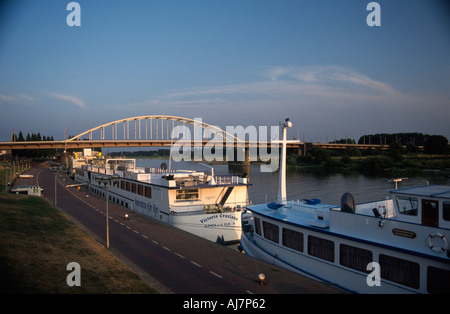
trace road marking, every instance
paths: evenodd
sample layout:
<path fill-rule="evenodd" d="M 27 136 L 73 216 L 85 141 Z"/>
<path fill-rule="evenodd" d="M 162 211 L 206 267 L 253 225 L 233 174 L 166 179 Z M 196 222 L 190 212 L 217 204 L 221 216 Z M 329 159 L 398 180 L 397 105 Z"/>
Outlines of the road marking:
<path fill-rule="evenodd" d="M 147 239 L 149 238 L 145 235 L 141 235 L 145 238 Z"/>
<path fill-rule="evenodd" d="M 185 257 L 182 255 L 176 252 L 173 253 L 178 256 L 179 256 L 179 257 L 184 259 Z"/>
<path fill-rule="evenodd" d="M 131 230 L 131 227 L 127 226 L 125 227 Z"/>
<path fill-rule="evenodd" d="M 171 252 L 171 249 L 167 248 L 166 246 L 162 246 L 164 249 L 170 252 Z"/>
<path fill-rule="evenodd" d="M 193 261 L 190 261 L 191 263 L 198 267 L 203 267 L 201 265 Z"/>
<path fill-rule="evenodd" d="M 209 271 L 210 273 L 219 278 L 223 278 L 223 277 L 216 273 L 212 271 Z"/>
<path fill-rule="evenodd" d="M 157 241 L 153 240 L 151 241 L 157 245 L 159 245 L 159 243 Z"/>
<path fill-rule="evenodd" d="M 132 230 L 136 233 L 138 234 L 140 233 L 136 230 Z"/>
<path fill-rule="evenodd" d="M 249 294 L 253 294 L 251 291 L 247 290 L 245 291 Z"/>

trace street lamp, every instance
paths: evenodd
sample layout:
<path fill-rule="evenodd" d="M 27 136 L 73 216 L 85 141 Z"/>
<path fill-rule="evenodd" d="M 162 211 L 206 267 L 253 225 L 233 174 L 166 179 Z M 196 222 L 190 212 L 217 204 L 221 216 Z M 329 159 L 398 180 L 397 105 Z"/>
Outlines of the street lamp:
<path fill-rule="evenodd" d="M 117 174 L 115 174 L 111 176 L 109 175 L 103 175 L 96 178 L 96 182 L 97 181 L 99 185 L 104 184 L 106 193 L 105 195 L 106 203 L 106 248 L 109 248 L 109 216 L 108 195 L 108 185 L 114 184 L 120 180 L 120 176 Z"/>
<path fill-rule="evenodd" d="M 279 184 L 278 191 L 278 203 L 282 205 L 286 205 L 287 204 L 286 195 L 286 138 L 287 128 L 288 128 L 292 127 L 292 123 L 287 118 L 284 123 L 280 122 L 280 124 L 283 128 L 283 135 L 281 151 L 280 162 Z"/>
<path fill-rule="evenodd" d="M 62 171 L 58 168 L 60 167 L 51 167 L 49 170 L 49 171 L 54 173 L 54 179 L 55 191 L 54 200 L 55 208 L 57 205 L 57 173 Z"/>

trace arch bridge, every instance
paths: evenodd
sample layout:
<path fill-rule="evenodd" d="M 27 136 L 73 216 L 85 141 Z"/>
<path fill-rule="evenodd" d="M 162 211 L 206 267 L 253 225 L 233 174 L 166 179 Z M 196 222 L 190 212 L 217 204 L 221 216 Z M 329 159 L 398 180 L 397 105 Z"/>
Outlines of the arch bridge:
<path fill-rule="evenodd" d="M 218 127 L 204 122 L 200 118 L 192 119 L 178 116 L 160 115 L 146 115 L 122 119 L 103 124 L 90 129 L 63 141 L 38 141 L 6 142 L 0 143 L 0 149 L 72 149 L 112 147 L 157 147 L 172 146 L 175 142 L 195 146 L 204 146 L 208 143 L 221 143 L 225 146 L 226 143 L 234 143 L 234 147 L 245 145 L 246 147 L 264 145 L 271 148 L 272 141 L 245 140 Z M 300 141 L 295 141 L 298 148 L 299 142 Z"/>
<path fill-rule="evenodd" d="M 251 139 L 245 140 L 218 127 L 204 122 L 200 119 L 192 119 L 183 117 L 166 115 L 145 115 L 122 119 L 103 124 L 90 129 L 68 139 L 60 141 L 22 141 L 0 142 L 0 152 L 4 150 L 27 149 L 68 149 L 128 147 L 171 147 L 175 142 L 194 147 L 204 146 L 210 143 L 222 143 L 224 147 L 233 143 L 234 147 L 253 147 L 279 145 L 279 141 L 271 141 L 266 133 L 266 141 L 260 139 L 252 141 Z M 304 153 L 310 148 L 315 146 L 320 148 L 338 150 L 353 147 L 360 149 L 387 149 L 388 145 L 313 143 L 304 143 L 297 140 L 287 141 L 287 148 L 297 151 L 298 154 Z M 182 141 L 188 141 L 187 145 Z M 172 138 L 172 131 L 175 132 Z"/>

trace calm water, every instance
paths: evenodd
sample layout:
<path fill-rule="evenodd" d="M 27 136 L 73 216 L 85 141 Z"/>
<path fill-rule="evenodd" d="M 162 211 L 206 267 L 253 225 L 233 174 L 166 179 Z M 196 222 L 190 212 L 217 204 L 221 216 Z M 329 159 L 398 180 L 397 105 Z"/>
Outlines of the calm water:
<path fill-rule="evenodd" d="M 340 200 L 343 193 L 348 192 L 352 193 L 355 197 L 357 203 L 367 202 L 386 198 L 389 190 L 394 189 L 394 183 L 388 182 L 388 178 L 378 177 L 370 177 L 362 175 L 344 175 L 340 174 L 322 175 L 307 174 L 295 171 L 287 170 L 287 198 L 290 200 L 318 198 L 324 203 L 333 204 L 340 204 Z M 260 172 L 260 166 L 256 165 L 249 166 L 244 169 L 233 170 L 226 165 L 214 165 L 215 174 L 233 174 L 245 172 L 249 175 L 251 185 L 249 188 L 249 198 L 255 204 L 275 201 L 278 189 L 278 176 L 279 172 Z M 433 175 L 425 174 L 421 176 L 410 177 L 399 184 L 399 188 L 421 185 L 432 184 L 450 185 L 450 179 L 441 175 Z M 172 161 L 172 169 L 180 169 L 197 170 L 210 172 L 209 168 L 197 162 L 189 162 L 185 161 L 175 162 Z M 169 160 L 159 159 L 138 159 L 136 162 L 138 167 L 159 167 L 163 163 L 169 164 Z"/>

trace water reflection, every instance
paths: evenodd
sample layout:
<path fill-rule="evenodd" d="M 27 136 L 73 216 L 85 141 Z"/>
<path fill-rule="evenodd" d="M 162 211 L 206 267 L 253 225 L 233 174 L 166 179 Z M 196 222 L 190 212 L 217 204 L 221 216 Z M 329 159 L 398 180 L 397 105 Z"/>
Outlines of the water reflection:
<path fill-rule="evenodd" d="M 357 203 L 367 202 L 386 198 L 388 191 L 395 188 L 394 183 L 388 181 L 388 178 L 380 177 L 369 177 L 361 174 L 351 175 L 334 174 L 322 175 L 305 173 L 288 168 L 287 175 L 287 200 L 298 200 L 316 198 L 320 199 L 323 203 L 336 204 L 340 204 L 340 198 L 346 192 L 352 193 L 355 197 Z M 276 199 L 278 188 L 278 172 L 260 172 L 260 165 L 252 165 L 242 169 L 233 167 L 228 167 L 228 165 L 214 165 L 215 174 L 238 174 L 247 173 L 252 184 L 249 188 L 249 198 L 255 204 L 274 201 Z M 410 177 L 399 184 L 398 188 L 430 184 L 450 185 L 450 178 L 440 175 L 424 174 L 420 176 Z M 172 161 L 171 165 L 173 169 L 184 169 L 206 171 L 211 171 L 208 167 L 196 162 L 190 162 L 184 161 L 176 162 Z M 165 159 L 137 159 L 137 165 L 141 167 L 159 167 L 163 163 L 169 165 L 169 161 Z"/>

